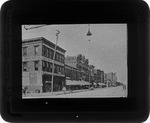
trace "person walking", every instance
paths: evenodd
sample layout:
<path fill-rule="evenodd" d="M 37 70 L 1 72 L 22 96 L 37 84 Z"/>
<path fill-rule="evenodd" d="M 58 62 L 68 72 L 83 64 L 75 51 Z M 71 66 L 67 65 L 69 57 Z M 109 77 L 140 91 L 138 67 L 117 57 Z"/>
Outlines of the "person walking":
<path fill-rule="evenodd" d="M 63 86 L 62 90 L 65 95 L 66 92 L 66 88 L 67 87 Z"/>

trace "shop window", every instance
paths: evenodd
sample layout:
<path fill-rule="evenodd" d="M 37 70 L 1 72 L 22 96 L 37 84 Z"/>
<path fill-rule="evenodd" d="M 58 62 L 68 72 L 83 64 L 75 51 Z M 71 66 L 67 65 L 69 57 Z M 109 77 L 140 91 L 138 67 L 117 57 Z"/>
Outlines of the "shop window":
<path fill-rule="evenodd" d="M 35 45 L 34 48 L 34 54 L 37 55 L 38 54 L 39 46 L 40 45 Z"/>
<path fill-rule="evenodd" d="M 23 62 L 23 71 L 27 71 L 27 62 Z"/>
<path fill-rule="evenodd" d="M 36 61 L 34 62 L 35 66 L 34 64 L 35 70 L 35 71 L 38 70 L 39 65 L 39 61 Z"/>
<path fill-rule="evenodd" d="M 23 56 L 27 56 L 27 47 L 23 47 Z"/>

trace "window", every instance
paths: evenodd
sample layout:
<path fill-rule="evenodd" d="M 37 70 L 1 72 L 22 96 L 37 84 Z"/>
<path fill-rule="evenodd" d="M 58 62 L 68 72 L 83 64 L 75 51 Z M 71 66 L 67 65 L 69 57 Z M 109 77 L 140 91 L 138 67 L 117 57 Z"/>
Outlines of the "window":
<path fill-rule="evenodd" d="M 27 71 L 27 62 L 23 62 L 23 71 Z"/>
<path fill-rule="evenodd" d="M 56 58 L 58 62 L 59 60 L 59 55 L 58 52 L 56 57 L 58 58 Z"/>
<path fill-rule="evenodd" d="M 58 54 L 58 61 L 61 62 L 60 56 L 62 55 L 60 54 Z"/>
<path fill-rule="evenodd" d="M 52 50 L 50 49 L 49 53 L 50 51 L 49 55 L 50 53 L 50 58 L 52 59 L 53 58 L 52 54 Z"/>
<path fill-rule="evenodd" d="M 46 71 L 49 71 L 49 64 L 50 63 L 46 62 L 47 66 L 46 64 Z"/>
<path fill-rule="evenodd" d="M 34 54 L 37 55 L 38 54 L 39 46 L 40 45 L 36 45 L 35 47 L 34 45 Z"/>
<path fill-rule="evenodd" d="M 35 66 L 34 64 L 35 70 L 38 70 L 39 65 L 39 61 L 36 61 L 34 62 Z"/>
<path fill-rule="evenodd" d="M 61 74 L 64 74 L 64 67 L 61 67 Z"/>
<path fill-rule="evenodd" d="M 43 44 L 42 52 L 43 50 L 42 55 L 45 56 L 46 56 L 46 48 Z"/>
<path fill-rule="evenodd" d="M 57 74 L 59 72 L 59 68 L 61 67 L 57 66 Z"/>
<path fill-rule="evenodd" d="M 47 57 L 47 47 L 45 47 L 45 55 L 43 56 Z"/>
<path fill-rule="evenodd" d="M 27 56 L 27 47 L 23 47 L 23 56 Z"/>
<path fill-rule="evenodd" d="M 42 64 L 42 70 L 45 71 L 45 61 L 43 61 Z"/>
<path fill-rule="evenodd" d="M 60 62 L 62 62 L 62 55 L 60 55 Z"/>
<path fill-rule="evenodd" d="M 57 73 L 57 65 L 54 65 L 54 73 Z"/>
<path fill-rule="evenodd" d="M 57 51 L 55 54 L 55 59 L 57 62 Z"/>
<path fill-rule="evenodd" d="M 62 63 L 64 63 L 64 56 L 62 56 Z"/>
<path fill-rule="evenodd" d="M 46 47 L 46 57 L 49 57 L 48 53 L 48 49 L 50 48 Z"/>
<path fill-rule="evenodd" d="M 50 69 L 50 65 L 49 64 L 51 63 L 47 62 L 47 70 L 49 73 Z"/>
<path fill-rule="evenodd" d="M 52 72 L 52 67 L 53 67 L 52 63 L 50 63 L 50 72 Z"/>
<path fill-rule="evenodd" d="M 50 58 L 50 49 L 48 47 L 48 58 Z"/>

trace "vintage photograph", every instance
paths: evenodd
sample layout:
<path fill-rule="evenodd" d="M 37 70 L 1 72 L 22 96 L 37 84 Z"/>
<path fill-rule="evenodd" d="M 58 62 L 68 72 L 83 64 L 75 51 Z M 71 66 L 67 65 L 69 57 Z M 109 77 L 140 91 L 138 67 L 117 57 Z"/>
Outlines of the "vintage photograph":
<path fill-rule="evenodd" d="M 127 58 L 127 44 L 128 40 L 127 33 L 127 24 L 123 23 L 122 24 L 61 24 L 51 25 L 47 24 L 35 25 L 22 25 L 22 98 L 25 99 L 48 98 L 128 98 L 128 87 Z"/>

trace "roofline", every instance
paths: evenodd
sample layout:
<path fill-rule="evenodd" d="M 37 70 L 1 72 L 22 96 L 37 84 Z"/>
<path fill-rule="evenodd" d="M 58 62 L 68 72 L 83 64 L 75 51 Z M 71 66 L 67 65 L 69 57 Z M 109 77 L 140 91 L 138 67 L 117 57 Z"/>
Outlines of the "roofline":
<path fill-rule="evenodd" d="M 24 39 L 23 38 L 22 43 L 26 43 L 38 41 L 42 41 L 44 44 L 43 40 L 44 41 L 48 42 L 55 46 L 57 44 L 55 44 L 52 42 L 43 37 L 38 37 L 36 38 Z M 64 54 L 66 51 L 66 50 L 57 45 L 58 49 L 59 47 L 62 51 L 63 49 Z"/>

